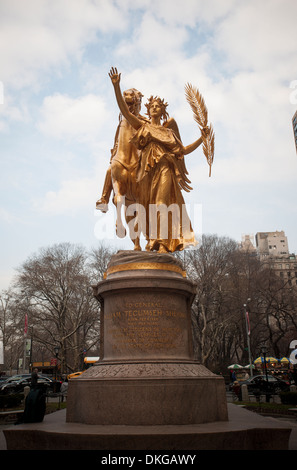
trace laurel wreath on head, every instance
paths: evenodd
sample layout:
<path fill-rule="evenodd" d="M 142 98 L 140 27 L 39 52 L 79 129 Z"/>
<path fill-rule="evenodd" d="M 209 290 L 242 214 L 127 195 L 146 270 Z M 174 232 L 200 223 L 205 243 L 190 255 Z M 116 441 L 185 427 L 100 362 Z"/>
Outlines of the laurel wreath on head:
<path fill-rule="evenodd" d="M 195 120 L 201 129 L 207 126 L 208 120 L 208 111 L 203 98 L 198 89 L 189 83 L 187 83 L 185 87 L 185 92 L 186 98 L 192 109 Z M 211 176 L 211 168 L 213 163 L 214 155 L 214 131 L 211 123 L 209 126 L 210 131 L 206 139 L 202 133 L 203 145 L 203 152 L 206 158 L 209 165 L 209 176 Z"/>

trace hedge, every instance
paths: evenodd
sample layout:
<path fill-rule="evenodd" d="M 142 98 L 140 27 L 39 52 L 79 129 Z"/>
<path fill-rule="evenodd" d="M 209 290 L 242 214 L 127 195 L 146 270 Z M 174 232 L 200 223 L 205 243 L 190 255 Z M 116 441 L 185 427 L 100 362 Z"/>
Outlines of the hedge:
<path fill-rule="evenodd" d="M 24 394 L 23 393 L 20 393 L 16 394 L 12 394 L 4 395 L 0 395 L 0 409 L 10 408 L 14 408 L 15 407 L 20 406 L 24 398 Z"/>
<path fill-rule="evenodd" d="M 291 405 L 297 405 L 297 393 L 295 392 L 281 392 L 280 395 L 282 404 Z"/>

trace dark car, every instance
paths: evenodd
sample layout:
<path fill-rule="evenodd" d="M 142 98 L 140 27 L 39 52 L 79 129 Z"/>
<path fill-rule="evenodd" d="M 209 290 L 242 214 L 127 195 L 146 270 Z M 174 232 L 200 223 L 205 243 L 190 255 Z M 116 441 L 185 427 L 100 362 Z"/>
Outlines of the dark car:
<path fill-rule="evenodd" d="M 0 385 L 7 381 L 9 377 L 5 376 L 1 376 L 0 379 Z"/>
<path fill-rule="evenodd" d="M 0 385 L 0 393 L 2 394 L 23 393 L 25 387 L 28 386 L 30 387 L 31 383 L 31 375 L 26 375 L 28 376 L 18 378 L 18 379 L 13 380 L 9 380 Z M 41 375 L 39 375 L 38 380 L 38 387 L 42 387 L 46 389 L 51 388 L 49 389 L 53 389 L 54 381 L 48 378 Z"/>
<path fill-rule="evenodd" d="M 241 381 L 241 386 L 246 383 L 248 390 L 249 394 L 263 394 L 268 393 L 273 394 L 277 394 L 283 391 L 289 391 L 291 385 L 285 381 L 273 376 L 268 375 L 266 379 L 266 375 L 258 375 L 250 378 L 242 382 Z"/>
<path fill-rule="evenodd" d="M 4 381 L 4 382 L 8 382 L 17 381 L 23 378 L 30 377 L 31 377 L 31 374 L 15 374 L 17 375 L 13 375 L 5 378 Z"/>

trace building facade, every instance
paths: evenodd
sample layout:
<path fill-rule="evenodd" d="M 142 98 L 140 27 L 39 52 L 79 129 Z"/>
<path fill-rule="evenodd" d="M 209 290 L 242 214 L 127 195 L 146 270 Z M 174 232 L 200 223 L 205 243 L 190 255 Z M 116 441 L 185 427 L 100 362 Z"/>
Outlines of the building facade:
<path fill-rule="evenodd" d="M 275 259 L 271 260 L 272 266 L 274 270 L 276 275 L 278 276 L 285 282 L 288 287 L 297 286 L 297 259 L 294 254 L 284 257 L 276 257 Z"/>
<path fill-rule="evenodd" d="M 243 239 L 240 245 L 240 249 L 251 254 L 257 253 L 256 254 L 263 263 L 263 266 L 270 266 L 275 272 L 276 276 L 282 279 L 287 287 L 297 286 L 297 255 L 289 253 L 288 241 L 284 231 L 277 231 L 275 232 L 258 232 L 255 237 L 256 245 L 255 247 L 253 243 L 252 237 L 248 235 L 243 236 Z"/>
<path fill-rule="evenodd" d="M 276 231 L 274 232 L 258 232 L 255 237 L 258 254 L 261 260 L 271 256 L 276 257 L 288 256 L 289 252 L 288 241 L 284 231 Z"/>

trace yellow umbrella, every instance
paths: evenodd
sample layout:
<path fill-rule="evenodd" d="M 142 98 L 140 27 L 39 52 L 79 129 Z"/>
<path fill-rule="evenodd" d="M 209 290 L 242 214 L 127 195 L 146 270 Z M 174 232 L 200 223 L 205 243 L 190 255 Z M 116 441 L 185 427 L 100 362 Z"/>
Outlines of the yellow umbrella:
<path fill-rule="evenodd" d="M 269 356 L 267 357 L 266 358 L 266 362 L 272 362 L 270 363 L 277 362 L 278 362 L 278 359 L 274 358 L 276 357 Z M 262 356 L 258 357 L 255 361 L 254 359 L 254 364 L 259 364 L 264 362 L 264 358 L 265 357 Z"/>
<path fill-rule="evenodd" d="M 290 362 L 288 358 L 284 357 L 279 361 L 282 363 L 289 363 Z"/>
<path fill-rule="evenodd" d="M 259 358 L 258 356 L 258 358 L 254 360 L 254 364 L 259 364 L 263 362 L 264 362 L 264 358 L 260 356 Z"/>
<path fill-rule="evenodd" d="M 278 360 L 278 359 L 274 357 L 266 357 L 266 362 L 269 362 L 274 363 L 276 362 L 277 364 Z"/>

